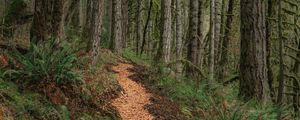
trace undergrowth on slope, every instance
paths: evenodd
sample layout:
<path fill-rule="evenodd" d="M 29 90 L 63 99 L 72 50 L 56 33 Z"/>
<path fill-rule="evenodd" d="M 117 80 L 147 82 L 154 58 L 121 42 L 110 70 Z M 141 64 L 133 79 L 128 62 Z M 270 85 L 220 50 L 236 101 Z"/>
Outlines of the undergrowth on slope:
<path fill-rule="evenodd" d="M 238 96 L 238 90 L 237 85 L 233 84 L 225 87 L 221 86 L 212 91 L 212 90 L 208 91 L 205 87 L 205 85 L 200 85 L 200 87 L 196 86 L 195 87 L 196 83 L 179 82 L 174 79 L 168 77 L 158 78 L 152 83 L 157 88 L 162 89 L 163 93 L 168 96 L 172 100 L 181 103 L 183 113 L 184 113 L 192 119 L 218 120 L 255 120 L 260 119 L 277 120 L 277 114 L 281 111 L 284 115 L 288 116 L 290 111 L 285 110 L 281 110 L 277 107 L 275 105 L 271 104 L 262 105 L 253 100 L 249 101 L 250 102 L 245 103 L 240 100 Z"/>
<path fill-rule="evenodd" d="M 10 54 L 12 66 L 11 73 L 14 74 L 13 77 L 7 76 L 12 79 L 18 80 L 23 79 L 19 82 L 25 82 L 25 83 L 45 81 L 51 81 L 55 82 L 59 84 L 74 83 L 78 81 L 82 80 L 80 74 L 74 71 L 75 65 L 77 64 L 73 64 L 79 59 L 76 56 L 75 51 L 69 46 L 65 44 L 60 47 L 57 50 L 56 45 L 54 40 L 49 41 L 44 44 L 36 45 L 32 44 L 29 50 L 26 54 L 23 54 L 16 50 L 15 50 Z"/>
<path fill-rule="evenodd" d="M 180 104 L 182 113 L 186 115 L 189 118 L 195 120 L 260 120 L 276 120 L 279 112 L 282 112 L 286 119 L 291 119 L 290 111 L 286 109 L 280 109 L 275 105 L 270 102 L 269 104 L 263 105 L 254 100 L 244 103 L 238 96 L 238 87 L 237 83 L 232 83 L 225 86 L 221 84 L 215 86 L 215 88 L 210 90 L 206 89 L 206 83 L 202 81 L 198 87 L 198 83 L 187 78 L 183 77 L 176 79 L 171 75 L 167 74 L 162 74 L 154 67 L 155 65 L 150 66 L 152 62 L 144 56 L 136 56 L 132 51 L 125 51 L 124 56 L 134 62 L 143 66 L 147 65 L 143 74 L 147 74 L 143 82 L 150 85 L 161 93 L 166 96 L 173 101 Z"/>
<path fill-rule="evenodd" d="M 29 91 L 21 91 L 18 85 L 15 84 L 11 82 L 0 80 L 0 87 L 1 103 L 5 106 L 9 108 L 9 111 L 5 111 L 4 119 L 7 119 L 12 118 L 20 120 L 37 119 L 44 119 L 53 120 L 58 119 L 69 120 L 65 118 L 69 118 L 69 114 L 68 109 L 64 106 L 56 106 L 47 100 L 41 95 L 40 94 Z"/>
<path fill-rule="evenodd" d="M 110 104 L 109 102 L 120 90 L 120 88 L 112 73 L 106 69 L 106 64 L 115 64 L 120 60 L 119 56 L 115 55 L 108 50 L 100 50 L 99 61 L 96 67 L 95 74 L 92 74 L 88 71 L 89 67 L 89 54 L 81 51 L 82 50 L 72 47 L 74 43 L 61 43 L 59 46 L 55 45 L 53 41 L 52 41 L 39 45 L 32 45 L 28 52 L 24 55 L 16 50 L 10 53 L 10 63 L 6 68 L 0 69 L 0 107 L 4 107 L 7 108 L 7 118 L 22 120 L 47 119 L 48 120 L 67 120 L 71 119 L 94 120 L 118 120 L 118 114 Z"/>

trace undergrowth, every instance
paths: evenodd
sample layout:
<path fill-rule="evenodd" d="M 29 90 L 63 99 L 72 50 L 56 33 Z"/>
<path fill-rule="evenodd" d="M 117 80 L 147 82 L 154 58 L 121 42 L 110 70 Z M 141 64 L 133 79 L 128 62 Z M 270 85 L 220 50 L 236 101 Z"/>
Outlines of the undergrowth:
<path fill-rule="evenodd" d="M 31 83 L 29 82 L 51 81 L 60 84 L 73 83 L 82 80 L 81 75 L 73 70 L 76 66 L 75 62 L 79 60 L 78 59 L 74 51 L 68 44 L 64 44 L 58 49 L 53 39 L 49 42 L 44 43 L 46 44 L 42 44 L 36 45 L 32 44 L 28 52 L 25 54 L 20 53 L 19 51 L 15 50 L 10 53 L 12 69 L 7 72 L 13 74 L 13 78 L 10 74 L 9 78 L 16 80 L 23 80 L 19 82 Z"/>
<path fill-rule="evenodd" d="M 176 79 L 171 76 L 173 75 L 162 74 L 156 70 L 157 68 L 151 66 L 151 62 L 147 57 L 143 56 L 136 56 L 134 52 L 126 51 L 124 54 L 125 57 L 138 64 L 143 65 L 147 64 L 146 70 L 148 78 L 144 81 L 150 85 L 155 89 L 159 91 L 173 101 L 180 104 L 182 113 L 189 118 L 193 120 L 265 120 L 276 120 L 279 112 L 282 112 L 287 119 L 291 119 L 290 115 L 290 111 L 286 109 L 281 109 L 275 105 L 271 102 L 267 104 L 263 105 L 259 103 L 254 100 L 250 100 L 249 102 L 243 102 L 238 96 L 238 87 L 237 83 L 232 83 L 226 86 L 221 85 L 216 85 L 216 88 L 212 90 L 208 90 L 204 82 L 198 83 L 187 78 L 183 77 Z"/>
<path fill-rule="evenodd" d="M 20 90 L 20 87 L 12 82 L 11 82 L 0 80 L 0 92 L 1 98 L 0 96 L 3 105 L 9 108 L 9 111 L 5 111 L 4 119 L 7 119 L 12 118 L 20 120 L 37 119 L 41 119 L 56 120 L 54 119 L 69 120 L 66 118 L 69 118 L 69 114 L 68 109 L 64 106 L 56 106 L 47 100 L 41 95 L 40 94 L 29 91 L 24 91 Z"/>
<path fill-rule="evenodd" d="M 89 55 L 79 49 L 72 47 L 74 43 L 62 43 L 59 45 L 55 45 L 54 41 L 49 41 L 44 44 L 36 45 L 31 45 L 30 49 L 24 54 L 16 50 L 12 51 L 9 55 L 10 59 L 8 67 L 0 69 L 0 108 L 7 108 L 6 112 L 5 119 L 30 120 L 40 119 L 53 120 L 68 120 L 72 119 L 89 120 L 118 120 L 118 115 L 110 104 L 109 102 L 120 90 L 119 86 L 112 73 L 107 71 L 105 68 L 105 64 L 116 64 L 120 58 L 120 57 L 107 50 L 101 50 L 97 67 L 96 74 L 92 74 L 88 71 L 89 67 L 88 60 Z"/>

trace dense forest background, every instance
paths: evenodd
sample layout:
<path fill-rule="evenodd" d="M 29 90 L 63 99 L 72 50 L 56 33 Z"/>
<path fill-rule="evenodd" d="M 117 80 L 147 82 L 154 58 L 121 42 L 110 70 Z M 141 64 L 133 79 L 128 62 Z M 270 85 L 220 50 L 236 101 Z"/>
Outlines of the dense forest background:
<path fill-rule="evenodd" d="M 267 120 L 276 119 L 281 120 L 300 119 L 300 79 L 300 41 L 299 0 L 0 0 L 0 119 L 9 120 L 17 119 L 78 120 L 125 119 L 122 112 L 111 101 L 123 95 L 125 88 L 121 85 L 113 66 L 127 64 L 135 66 L 132 72 L 137 74 L 132 79 L 141 84 L 151 93 L 158 95 L 152 99 L 152 106 L 144 107 L 157 119 L 170 119 L 245 120 Z M 122 70 L 119 74 L 127 70 Z"/>

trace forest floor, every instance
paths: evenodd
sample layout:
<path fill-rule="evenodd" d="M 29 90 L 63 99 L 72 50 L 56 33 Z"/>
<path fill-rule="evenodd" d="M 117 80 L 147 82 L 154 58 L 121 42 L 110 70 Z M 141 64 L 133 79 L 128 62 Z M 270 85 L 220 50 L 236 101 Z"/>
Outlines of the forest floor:
<path fill-rule="evenodd" d="M 136 70 L 138 66 L 132 64 L 124 63 L 120 63 L 117 65 L 112 67 L 112 69 L 117 75 L 117 80 L 122 88 L 123 90 L 119 96 L 112 101 L 112 105 L 116 107 L 116 108 L 119 113 L 122 120 L 166 120 L 170 119 L 177 120 L 181 119 L 181 113 L 178 105 L 168 100 L 163 97 L 156 94 L 145 86 L 140 82 L 139 82 L 141 78 Z"/>

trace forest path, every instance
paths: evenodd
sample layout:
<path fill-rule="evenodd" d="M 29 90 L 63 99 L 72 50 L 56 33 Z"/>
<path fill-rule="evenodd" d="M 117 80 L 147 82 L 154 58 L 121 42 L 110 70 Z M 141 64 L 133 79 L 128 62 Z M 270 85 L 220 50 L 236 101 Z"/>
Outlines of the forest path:
<path fill-rule="evenodd" d="M 145 87 L 139 83 L 135 82 L 134 80 L 130 79 L 130 76 L 134 75 L 136 73 L 129 70 L 130 69 L 134 67 L 134 66 L 130 64 L 120 63 L 116 66 L 111 67 L 116 73 L 117 71 L 117 79 L 121 87 L 123 88 L 124 92 L 117 98 L 112 101 L 112 105 L 115 106 L 120 115 L 122 119 L 123 120 L 153 120 L 154 116 L 149 113 L 145 108 L 146 105 L 151 104 L 151 103 L 150 99 L 153 95 L 147 91 Z"/>

